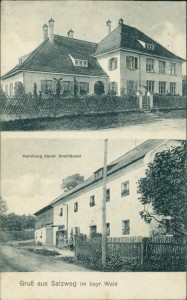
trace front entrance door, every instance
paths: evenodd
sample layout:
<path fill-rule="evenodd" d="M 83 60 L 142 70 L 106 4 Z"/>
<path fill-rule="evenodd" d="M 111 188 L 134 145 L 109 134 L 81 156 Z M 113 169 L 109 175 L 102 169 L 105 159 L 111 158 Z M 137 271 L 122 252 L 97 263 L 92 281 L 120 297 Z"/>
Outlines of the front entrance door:
<path fill-rule="evenodd" d="M 104 89 L 104 85 L 103 82 L 99 81 L 95 83 L 94 88 L 94 93 L 97 95 L 101 95 L 105 93 Z"/>

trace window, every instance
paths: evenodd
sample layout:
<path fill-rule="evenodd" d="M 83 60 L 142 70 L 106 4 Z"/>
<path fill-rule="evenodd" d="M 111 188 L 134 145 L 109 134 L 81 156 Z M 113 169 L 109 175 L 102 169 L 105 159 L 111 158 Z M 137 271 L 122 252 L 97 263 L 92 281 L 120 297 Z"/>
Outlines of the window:
<path fill-rule="evenodd" d="M 159 93 L 161 94 L 165 94 L 166 92 L 166 82 L 160 81 L 159 82 Z"/>
<path fill-rule="evenodd" d="M 10 83 L 9 86 L 9 95 L 11 96 L 13 93 L 13 83 Z"/>
<path fill-rule="evenodd" d="M 60 214 L 58 215 L 63 216 L 63 208 L 60 208 Z"/>
<path fill-rule="evenodd" d="M 117 82 L 111 82 L 110 85 L 110 91 L 111 93 L 116 95 L 117 91 Z"/>
<path fill-rule="evenodd" d="M 75 66 L 88 67 L 88 61 L 87 60 L 77 59 L 73 58 L 70 54 L 68 54 L 72 62 Z"/>
<path fill-rule="evenodd" d="M 8 84 L 6 84 L 5 87 L 5 92 L 7 96 L 8 94 Z"/>
<path fill-rule="evenodd" d="M 108 189 L 110 188 L 106 189 L 106 202 L 109 202 L 110 200 L 110 189 Z"/>
<path fill-rule="evenodd" d="M 133 56 L 127 56 L 126 59 L 126 65 L 128 69 L 133 70 L 138 69 L 138 58 Z"/>
<path fill-rule="evenodd" d="M 145 48 L 149 50 L 153 50 L 152 51 L 154 50 L 154 45 L 152 44 L 145 43 Z"/>
<path fill-rule="evenodd" d="M 164 61 L 159 61 L 159 73 L 164 74 L 165 74 L 166 64 Z"/>
<path fill-rule="evenodd" d="M 130 220 L 123 220 L 122 223 L 122 234 L 125 235 L 129 235 L 130 233 Z"/>
<path fill-rule="evenodd" d="M 90 204 L 89 202 L 90 206 L 90 207 L 95 206 L 95 196 L 93 195 L 91 196 L 90 197 Z"/>
<path fill-rule="evenodd" d="M 115 57 L 111 58 L 108 60 L 108 68 L 109 70 L 113 70 L 117 69 L 117 58 Z"/>
<path fill-rule="evenodd" d="M 176 83 L 174 82 L 170 82 L 170 93 L 174 95 L 175 93 L 176 95 Z"/>
<path fill-rule="evenodd" d="M 41 83 L 41 92 L 43 93 L 47 93 L 52 91 L 52 80 L 42 80 Z"/>
<path fill-rule="evenodd" d="M 148 79 L 147 84 L 147 91 L 152 92 L 150 93 L 154 93 L 154 81 L 149 81 Z"/>
<path fill-rule="evenodd" d="M 174 63 L 170 63 L 170 74 L 172 75 L 176 75 L 176 64 Z"/>
<path fill-rule="evenodd" d="M 146 72 L 154 72 L 154 59 L 146 58 Z"/>
<path fill-rule="evenodd" d="M 89 93 L 89 83 L 85 82 L 79 82 L 79 84 L 80 92 L 79 90 L 80 95 L 85 95 Z"/>
<path fill-rule="evenodd" d="M 90 225 L 90 235 L 92 236 L 96 234 L 97 232 L 97 226 L 96 225 L 92 225 L 91 227 Z"/>
<path fill-rule="evenodd" d="M 109 236 L 110 236 L 110 223 L 106 223 L 106 235 Z"/>
<path fill-rule="evenodd" d="M 74 212 L 78 212 L 78 202 L 75 202 L 74 205 Z"/>
<path fill-rule="evenodd" d="M 135 94 L 137 90 L 137 82 L 132 80 L 128 80 L 127 83 L 127 94 Z"/>
<path fill-rule="evenodd" d="M 125 196 L 129 195 L 129 181 L 127 181 L 121 184 L 121 195 L 122 197 Z"/>
<path fill-rule="evenodd" d="M 103 168 L 101 168 L 95 172 L 94 173 L 94 179 L 101 179 L 103 175 Z"/>

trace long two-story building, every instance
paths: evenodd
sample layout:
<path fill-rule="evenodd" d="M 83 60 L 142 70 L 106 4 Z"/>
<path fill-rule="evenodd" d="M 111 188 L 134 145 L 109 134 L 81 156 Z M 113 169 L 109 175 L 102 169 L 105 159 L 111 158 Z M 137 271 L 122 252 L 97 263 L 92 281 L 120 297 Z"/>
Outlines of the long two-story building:
<path fill-rule="evenodd" d="M 176 140 L 148 140 L 107 165 L 106 196 L 106 222 L 107 234 L 112 237 L 133 236 L 149 236 L 158 230 L 157 226 L 152 221 L 149 225 L 141 218 L 139 213 L 143 208 L 139 198 L 140 196 L 137 191 L 137 183 L 139 179 L 145 176 L 145 171 L 149 163 L 152 162 L 156 153 L 181 144 L 181 142 Z M 94 233 L 102 233 L 102 210 L 103 188 L 103 169 L 102 167 L 97 170 L 86 180 L 82 183 L 78 185 L 73 189 L 61 195 L 39 211 L 35 213 L 36 217 L 36 225 L 35 236 L 36 242 L 40 242 L 43 244 L 49 244 L 58 245 L 59 237 L 69 237 L 76 234 L 82 233 L 88 236 Z"/>
<path fill-rule="evenodd" d="M 60 82 L 61 94 L 68 95 L 81 94 L 79 95 L 105 94 L 112 91 L 118 95 L 137 93 L 139 91 L 154 93 L 165 94 L 169 93 L 182 95 L 182 64 L 185 60 L 174 54 L 139 30 L 124 23 L 123 19 L 120 19 L 117 27 L 111 32 L 111 21 L 107 20 L 108 34 L 99 44 L 81 40 L 74 38 L 74 32 L 72 29 L 68 31 L 67 37 L 54 34 L 54 25 L 55 21 L 51 18 L 48 25 L 43 25 L 43 41 L 35 50 L 19 59 L 19 63 L 11 70 L 1 77 L 3 89 L 7 96 L 13 95 L 16 86 L 21 82 L 24 86 L 26 93 L 34 94 L 34 90 L 41 94 L 51 93 L 55 94 L 57 82 Z"/>

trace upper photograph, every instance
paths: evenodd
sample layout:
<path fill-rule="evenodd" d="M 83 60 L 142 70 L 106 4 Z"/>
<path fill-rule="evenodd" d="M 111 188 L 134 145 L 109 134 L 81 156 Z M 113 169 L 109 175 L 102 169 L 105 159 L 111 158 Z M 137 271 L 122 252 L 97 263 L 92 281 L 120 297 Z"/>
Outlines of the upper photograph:
<path fill-rule="evenodd" d="M 186 98 L 187 93 L 186 66 L 186 25 L 186 2 L 142 1 L 87 1 L 34 1 L 2 1 L 2 22 L 1 37 L 2 51 L 0 103 L 1 109 L 1 131 L 92 131 L 117 132 L 120 128 L 121 132 L 147 131 L 151 132 L 157 130 L 164 133 L 171 132 L 177 135 L 185 134 Z"/>

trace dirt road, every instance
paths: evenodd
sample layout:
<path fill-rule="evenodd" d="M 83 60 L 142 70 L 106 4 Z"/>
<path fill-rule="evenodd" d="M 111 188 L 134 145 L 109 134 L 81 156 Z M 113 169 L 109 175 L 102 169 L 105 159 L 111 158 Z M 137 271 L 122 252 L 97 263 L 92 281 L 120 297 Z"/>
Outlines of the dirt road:
<path fill-rule="evenodd" d="M 24 249 L 19 248 L 6 245 L 0 245 L 1 250 L 0 261 L 0 271 L 3 272 L 72 272 L 86 272 L 91 271 L 83 267 L 72 264 L 67 263 L 61 260 L 60 257 L 45 256 L 32 253 Z"/>

